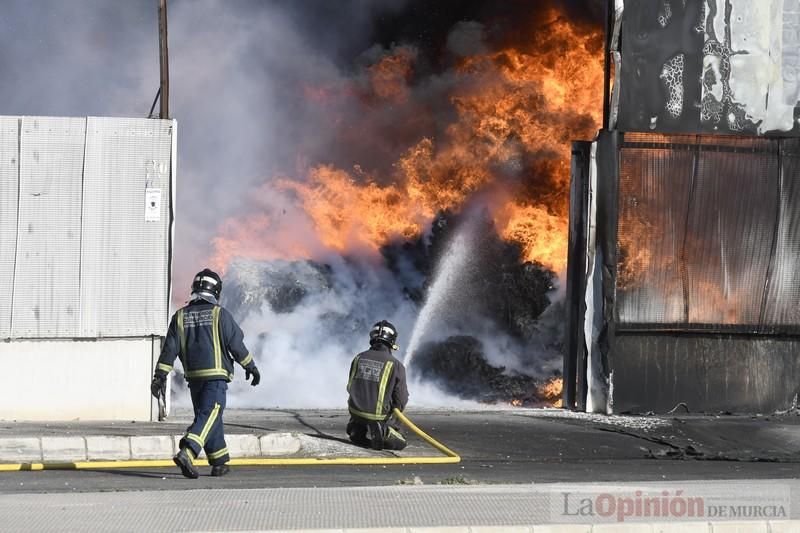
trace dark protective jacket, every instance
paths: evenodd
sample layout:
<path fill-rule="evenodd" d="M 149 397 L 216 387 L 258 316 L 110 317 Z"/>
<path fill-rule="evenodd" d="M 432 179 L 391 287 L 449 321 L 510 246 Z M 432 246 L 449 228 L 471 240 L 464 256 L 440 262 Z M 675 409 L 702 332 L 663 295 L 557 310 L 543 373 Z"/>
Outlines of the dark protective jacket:
<path fill-rule="evenodd" d="M 369 420 L 385 421 L 391 415 L 393 408 L 399 408 L 402 412 L 408 401 L 408 393 L 405 368 L 401 362 L 392 355 L 390 348 L 382 344 L 375 344 L 372 348 L 355 356 L 351 364 L 347 389 L 349 393 L 348 407 L 351 414 L 362 419 Z"/>
<path fill-rule="evenodd" d="M 200 381 L 220 379 L 231 381 L 234 373 L 233 359 L 248 371 L 256 366 L 243 341 L 243 332 L 229 312 L 221 306 L 197 299 L 177 311 L 172 317 L 155 372 L 165 375 L 171 371 L 176 357 L 180 358 L 187 381 Z"/>

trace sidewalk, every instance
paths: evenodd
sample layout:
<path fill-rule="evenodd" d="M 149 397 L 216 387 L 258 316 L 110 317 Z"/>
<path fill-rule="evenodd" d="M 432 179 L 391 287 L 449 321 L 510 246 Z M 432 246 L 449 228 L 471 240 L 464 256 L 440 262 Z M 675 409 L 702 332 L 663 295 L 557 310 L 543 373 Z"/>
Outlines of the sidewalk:
<path fill-rule="evenodd" d="M 515 409 L 472 411 L 433 409 L 411 409 L 408 416 L 423 429 L 467 459 L 494 459 L 554 461 L 645 459 L 666 460 L 683 459 L 744 462 L 795 463 L 800 461 L 800 416 L 693 415 L 689 416 L 604 416 L 553 409 Z M 177 443 L 193 419 L 189 409 L 176 410 L 166 422 L 87 422 L 79 421 L 51 423 L 0 421 L 0 463 L 94 461 L 170 459 L 177 450 Z M 345 410 L 229 409 L 225 413 L 226 438 L 232 457 L 335 457 L 436 456 L 440 453 L 412 435 L 407 448 L 398 454 L 375 452 L 351 445 L 344 431 L 349 415 Z"/>
<path fill-rule="evenodd" d="M 755 482 L 744 480 L 740 482 L 708 482 L 598 485 L 594 484 L 497 485 L 467 487 L 451 486 L 422 486 L 279 489 L 230 489 L 42 494 L 11 494 L 0 496 L 0 510 L 4 532 L 133 531 L 323 531 L 330 532 L 355 531 L 441 533 L 553 533 L 557 531 L 571 533 L 787 533 L 799 531 L 800 523 L 790 510 L 797 507 L 797 498 L 788 496 L 800 487 L 798 481 L 770 480 Z M 571 506 L 565 512 L 563 495 L 634 494 L 636 490 L 677 494 L 682 490 L 689 494 L 704 496 L 707 503 L 702 512 L 682 517 L 635 513 L 606 513 L 597 508 L 592 516 L 579 516 Z M 782 506 L 781 517 L 720 517 L 714 509 L 732 507 L 758 499 L 763 503 Z M 753 500 L 751 492 L 760 493 Z"/>
<path fill-rule="evenodd" d="M 49 423 L 0 421 L 0 463 L 57 463 L 93 461 L 168 460 L 177 452 L 180 440 L 192 420 L 190 410 L 178 410 L 165 422 L 53 422 Z M 266 411 L 230 410 L 225 413 L 226 444 L 233 458 L 284 457 L 382 457 L 386 454 L 350 445 L 343 431 L 336 437 L 321 439 L 309 436 L 309 427 L 299 412 L 278 410 Z M 436 451 L 421 445 L 408 448 L 416 455 L 436 455 Z"/>

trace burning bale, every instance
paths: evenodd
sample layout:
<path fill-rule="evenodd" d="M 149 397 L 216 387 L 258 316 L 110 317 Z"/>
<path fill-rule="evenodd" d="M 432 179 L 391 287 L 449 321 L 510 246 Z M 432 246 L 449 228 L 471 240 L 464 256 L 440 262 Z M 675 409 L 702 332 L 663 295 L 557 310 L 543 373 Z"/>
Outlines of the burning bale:
<path fill-rule="evenodd" d="M 552 379 L 535 378 L 530 376 L 506 371 L 506 368 L 491 365 L 486 359 L 482 343 L 478 339 L 468 336 L 451 336 L 442 341 L 425 343 L 421 346 L 414 359 L 410 371 L 424 380 L 433 382 L 447 392 L 461 398 L 475 400 L 486 403 L 507 403 L 512 405 L 527 406 L 546 404 L 550 405 L 557 401 L 560 394 L 560 387 L 554 388 Z"/>

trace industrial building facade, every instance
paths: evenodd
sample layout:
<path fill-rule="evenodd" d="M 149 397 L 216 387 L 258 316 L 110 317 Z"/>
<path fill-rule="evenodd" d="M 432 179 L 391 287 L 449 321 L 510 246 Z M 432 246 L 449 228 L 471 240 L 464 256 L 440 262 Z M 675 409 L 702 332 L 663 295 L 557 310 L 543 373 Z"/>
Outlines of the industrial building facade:
<path fill-rule="evenodd" d="M 0 295 L 0 359 L 15 375 L 0 391 L 0 419 L 33 420 L 103 419 L 150 420 L 154 409 L 148 386 L 169 317 L 170 272 L 175 184 L 176 122 L 168 120 L 86 117 L 81 118 L 4 116 L 0 118 Z"/>
<path fill-rule="evenodd" d="M 714 412 L 725 411 L 770 412 L 796 405 L 800 382 L 800 134 L 798 125 L 800 2 L 728 0 L 678 3 L 665 0 L 617 1 L 609 30 L 609 58 L 613 59 L 615 80 L 607 111 L 607 123 L 594 142 L 577 142 L 573 144 L 570 237 L 568 354 L 565 363 L 565 404 L 596 412 Z"/>

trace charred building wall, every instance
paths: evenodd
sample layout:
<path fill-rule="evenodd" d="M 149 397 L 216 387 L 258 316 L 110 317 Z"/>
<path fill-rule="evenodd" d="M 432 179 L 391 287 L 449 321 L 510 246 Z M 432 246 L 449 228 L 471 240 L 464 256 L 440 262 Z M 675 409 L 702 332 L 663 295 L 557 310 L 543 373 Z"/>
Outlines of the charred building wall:
<path fill-rule="evenodd" d="M 565 373 L 565 405 L 598 412 L 667 412 L 682 403 L 692 412 L 740 411 L 765 412 L 788 408 L 796 397 L 800 364 L 800 275 L 797 266 L 800 255 L 800 143 L 797 138 L 797 89 L 793 86 L 797 64 L 792 40 L 800 27 L 792 2 L 748 2 L 733 0 L 690 2 L 650 1 L 617 3 L 608 33 L 608 57 L 614 61 L 616 81 L 608 110 L 606 126 L 590 149 L 591 158 L 573 158 L 573 179 L 569 277 L 569 319 Z"/>
<path fill-rule="evenodd" d="M 789 407 L 798 388 L 798 372 L 800 272 L 797 268 L 800 209 L 800 148 L 799 140 L 638 134 L 617 135 L 621 143 L 604 155 L 619 163 L 616 169 L 607 164 L 608 182 L 617 184 L 616 199 L 605 197 L 609 204 L 605 245 L 609 257 L 604 318 L 609 339 L 605 351 L 609 381 L 609 404 L 614 411 L 668 411 L 683 401 L 692 411 L 769 411 Z"/>

